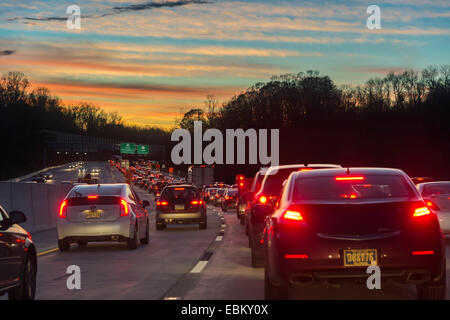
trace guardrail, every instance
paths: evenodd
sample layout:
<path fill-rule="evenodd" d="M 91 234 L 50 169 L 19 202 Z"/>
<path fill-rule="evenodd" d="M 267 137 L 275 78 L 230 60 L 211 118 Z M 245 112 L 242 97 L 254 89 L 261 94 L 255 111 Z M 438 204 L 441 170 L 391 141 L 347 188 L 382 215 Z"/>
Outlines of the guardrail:
<path fill-rule="evenodd" d="M 64 198 L 73 186 L 66 184 L 47 184 L 20 182 L 0 182 L 0 205 L 8 212 L 15 210 L 23 211 L 27 218 L 27 222 L 22 225 L 28 232 L 37 232 L 51 229 L 56 227 L 56 221 L 58 214 L 58 208 Z"/>

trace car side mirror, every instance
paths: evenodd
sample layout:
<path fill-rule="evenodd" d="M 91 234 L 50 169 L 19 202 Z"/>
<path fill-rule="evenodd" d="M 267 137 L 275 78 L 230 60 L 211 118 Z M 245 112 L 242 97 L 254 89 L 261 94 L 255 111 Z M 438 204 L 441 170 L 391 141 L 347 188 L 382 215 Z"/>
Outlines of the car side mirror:
<path fill-rule="evenodd" d="M 18 224 L 23 223 L 27 221 L 27 219 L 24 213 L 20 211 L 11 211 L 9 217 L 10 215 L 9 221 L 11 225 L 14 224 Z"/>
<path fill-rule="evenodd" d="M 150 205 L 149 201 L 145 200 L 143 200 L 142 203 L 142 207 L 145 208 L 149 206 Z"/>

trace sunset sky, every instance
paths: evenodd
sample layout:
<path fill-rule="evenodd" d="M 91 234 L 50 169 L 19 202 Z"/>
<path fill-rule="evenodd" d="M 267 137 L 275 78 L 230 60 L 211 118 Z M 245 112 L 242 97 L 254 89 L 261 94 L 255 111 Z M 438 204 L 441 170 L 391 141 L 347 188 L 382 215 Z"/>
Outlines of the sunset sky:
<path fill-rule="evenodd" d="M 450 0 L 391 0 L 374 2 L 360 1 L 246 1 L 184 0 L 162 1 L 128 0 L 93 1 L 24 1 L 2 0 L 0 4 L 0 72 L 20 71 L 26 74 L 34 87 L 46 86 L 67 104 L 83 101 L 92 103 L 110 111 L 118 111 L 128 123 L 169 127 L 174 124 L 174 118 L 193 107 L 203 106 L 206 95 L 213 94 L 222 102 L 257 82 L 268 80 L 273 75 L 298 72 L 313 69 L 330 76 L 338 85 L 363 83 L 371 77 L 381 77 L 391 70 L 400 71 L 406 68 L 421 69 L 429 65 L 450 64 Z M 74 3 L 82 9 L 81 30 L 71 30 L 66 27 L 66 8 Z M 374 4 L 381 8 L 381 30 L 370 30 L 366 27 L 367 7 Z"/>

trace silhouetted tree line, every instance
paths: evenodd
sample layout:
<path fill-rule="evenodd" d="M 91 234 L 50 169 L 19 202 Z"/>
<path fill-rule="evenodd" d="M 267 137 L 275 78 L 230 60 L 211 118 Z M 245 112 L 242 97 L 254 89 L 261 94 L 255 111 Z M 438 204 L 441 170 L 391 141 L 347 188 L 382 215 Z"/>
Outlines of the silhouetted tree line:
<path fill-rule="evenodd" d="M 372 78 L 362 85 L 337 87 L 330 78 L 313 71 L 272 77 L 268 82 L 258 83 L 219 106 L 217 101 L 212 97 L 208 97 L 205 108 L 196 108 L 186 113 L 179 123 L 181 128 L 192 129 L 194 120 L 202 120 L 205 128 L 212 127 L 221 129 L 234 128 L 280 128 L 280 163 L 336 163 L 347 166 L 384 166 L 401 168 L 411 175 L 426 175 L 444 179 L 450 178 L 450 79 L 450 65 L 438 67 L 431 66 L 421 71 L 408 70 L 398 73 L 391 72 L 383 78 Z M 237 171 L 253 174 L 258 166 L 218 166 L 218 178 L 232 180 Z"/>
<path fill-rule="evenodd" d="M 43 147 L 40 133 L 42 129 L 54 130 L 69 133 L 101 137 L 106 137 L 147 144 L 167 144 L 170 137 L 169 131 L 154 127 L 144 127 L 125 125 L 123 119 L 115 112 L 108 113 L 96 106 L 86 103 L 82 103 L 75 105 L 66 105 L 57 97 L 52 95 L 46 87 L 33 88 L 25 75 L 19 72 L 9 72 L 2 75 L 0 79 L 0 124 L 2 135 L 1 144 L 0 179 L 7 179 L 41 167 Z"/>

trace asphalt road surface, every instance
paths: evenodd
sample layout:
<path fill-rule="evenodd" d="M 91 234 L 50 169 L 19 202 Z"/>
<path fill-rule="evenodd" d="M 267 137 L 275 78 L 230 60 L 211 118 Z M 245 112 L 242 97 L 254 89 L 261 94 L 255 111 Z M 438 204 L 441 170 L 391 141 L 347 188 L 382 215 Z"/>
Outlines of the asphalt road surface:
<path fill-rule="evenodd" d="M 89 243 L 87 247 L 79 247 L 74 244 L 69 252 L 60 252 L 56 249 L 56 232 L 52 230 L 32 235 L 38 247 L 38 271 L 36 299 L 197 299 L 201 300 L 212 299 L 231 300 L 264 299 L 263 268 L 251 268 L 250 259 L 250 250 L 247 246 L 247 239 L 234 211 L 222 212 L 220 208 L 208 206 L 208 228 L 202 231 L 195 225 L 170 226 L 165 230 L 156 232 L 154 218 L 154 206 L 153 197 L 139 188 L 134 188 L 142 200 L 148 200 L 152 203 L 149 208 L 151 225 L 149 245 L 140 245 L 136 250 L 128 250 L 124 243 Z M 383 282 L 381 290 L 368 290 L 366 286 L 353 284 L 338 286 L 312 285 L 292 291 L 292 298 L 297 299 L 416 299 L 415 287 Z M 87 170 L 96 167 L 102 169 L 99 178 L 102 183 L 115 183 L 124 181 L 123 176 L 116 170 L 101 162 L 89 162 L 84 165 Z M 81 270 L 81 290 L 68 290 L 66 283 L 68 276 L 66 269 L 71 265 L 78 265 Z M 64 167 L 51 170 L 53 176 L 53 183 L 76 180 L 78 172 Z M 450 298 L 450 287 L 447 291 L 447 297 Z M 450 275 L 447 270 L 447 280 Z"/>

